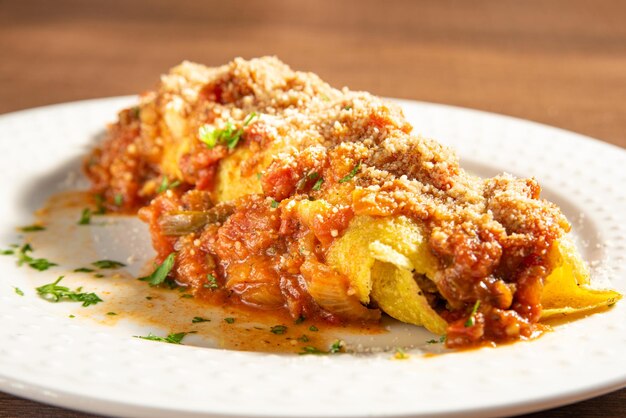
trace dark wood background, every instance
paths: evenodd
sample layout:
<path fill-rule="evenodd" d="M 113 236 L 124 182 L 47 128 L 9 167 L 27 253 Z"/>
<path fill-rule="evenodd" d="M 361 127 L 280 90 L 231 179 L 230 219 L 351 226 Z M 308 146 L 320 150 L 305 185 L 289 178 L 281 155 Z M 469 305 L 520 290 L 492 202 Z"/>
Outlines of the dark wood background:
<path fill-rule="evenodd" d="M 385 96 L 414 99 L 475 108 L 533 120 L 589 135 L 626 148 L 626 1 L 589 1 L 567 0 L 524 1 L 511 0 L 477 1 L 295 1 L 162 1 L 0 0 L 0 113 L 66 101 L 137 93 L 155 86 L 158 75 L 185 58 L 210 65 L 221 65 L 236 56 L 276 55 L 296 69 L 314 71 L 335 86 L 347 86 Z M 595 399 L 531 416 L 556 417 L 626 417 L 626 389 Z M 0 417 L 87 417 L 87 415 L 0 394 Z"/>

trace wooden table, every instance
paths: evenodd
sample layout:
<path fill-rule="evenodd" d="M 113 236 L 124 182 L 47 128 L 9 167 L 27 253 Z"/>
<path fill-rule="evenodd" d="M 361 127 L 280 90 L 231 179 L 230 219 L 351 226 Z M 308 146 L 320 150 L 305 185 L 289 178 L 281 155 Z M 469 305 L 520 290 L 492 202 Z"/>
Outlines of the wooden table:
<path fill-rule="evenodd" d="M 0 113 L 59 102 L 136 93 L 156 85 L 158 75 L 185 58 L 214 66 L 238 56 L 249 57 L 274 54 L 297 69 L 314 71 L 334 85 L 366 90 L 379 95 L 422 100 L 475 108 L 525 118 L 592 136 L 626 148 L 626 3 L 619 1 L 419 1 L 331 1 L 301 2 L 272 0 L 268 2 L 172 1 L 16 1 L 0 0 Z M 626 417 L 626 389 L 602 397 L 540 414 L 545 417 Z M 59 417 L 83 417 L 87 415 L 0 394 L 0 416 Z"/>

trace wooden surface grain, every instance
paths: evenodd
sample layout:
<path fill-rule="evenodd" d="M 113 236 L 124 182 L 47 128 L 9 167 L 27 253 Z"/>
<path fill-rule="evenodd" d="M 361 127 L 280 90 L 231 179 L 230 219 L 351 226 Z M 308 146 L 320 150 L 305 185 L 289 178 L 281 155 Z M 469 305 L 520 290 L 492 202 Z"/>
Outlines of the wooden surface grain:
<path fill-rule="evenodd" d="M 347 86 L 385 96 L 414 99 L 475 108 L 537 121 L 591 136 L 626 148 L 626 1 L 454 1 L 277 1 L 162 1 L 0 0 L 0 113 L 65 101 L 138 93 L 157 84 L 158 75 L 185 58 L 210 65 L 221 65 L 236 56 L 276 55 L 296 69 L 313 71 L 335 86 Z M 555 417 L 626 417 L 626 389 L 594 399 L 530 416 Z M 0 417 L 87 417 L 87 415 L 0 394 Z"/>

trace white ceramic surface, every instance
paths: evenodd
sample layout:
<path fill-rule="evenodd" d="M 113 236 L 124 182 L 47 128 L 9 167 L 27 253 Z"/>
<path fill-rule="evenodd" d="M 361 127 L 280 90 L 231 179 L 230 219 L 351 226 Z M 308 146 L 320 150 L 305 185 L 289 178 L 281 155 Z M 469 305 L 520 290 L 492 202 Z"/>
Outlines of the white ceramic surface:
<path fill-rule="evenodd" d="M 114 327 L 69 319 L 63 308 L 36 298 L 32 283 L 47 283 L 56 277 L 55 271 L 38 273 L 17 268 L 13 257 L 0 257 L 0 391 L 71 408 L 103 414 L 144 417 L 185 416 L 297 416 L 301 417 L 422 416 L 489 416 L 515 414 L 551 407 L 595 396 L 626 385 L 626 300 L 616 304 L 611 311 L 566 324 L 535 341 L 429 357 L 417 354 L 404 361 L 391 361 L 389 353 L 372 355 L 304 356 L 252 353 L 154 343 L 133 338 L 136 329 L 123 322 Z M 584 256 L 594 266 L 594 278 L 626 293 L 626 151 L 573 133 L 507 117 L 445 106 L 398 100 L 416 131 L 456 148 L 465 168 L 485 176 L 507 171 L 517 175 L 537 177 L 544 188 L 544 196 L 558 203 L 572 222 Z M 0 116 L 0 208 L 0 247 L 19 241 L 14 227 L 32 222 L 32 212 L 51 194 L 77 183 L 71 173 L 107 122 L 115 120 L 116 111 L 134 100 L 128 97 L 63 104 Z M 14 294 L 13 285 L 24 290 L 25 296 Z"/>

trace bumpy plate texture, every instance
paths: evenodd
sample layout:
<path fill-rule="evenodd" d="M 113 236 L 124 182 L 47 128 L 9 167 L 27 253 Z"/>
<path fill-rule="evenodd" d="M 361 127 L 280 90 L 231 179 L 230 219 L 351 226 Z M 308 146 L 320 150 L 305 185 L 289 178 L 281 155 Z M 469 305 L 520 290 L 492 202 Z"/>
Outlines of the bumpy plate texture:
<path fill-rule="evenodd" d="M 104 414 L 148 417 L 175 416 L 481 416 L 515 414 L 550 407 L 594 396 L 626 385 L 626 357 L 622 356 L 626 340 L 626 302 L 617 303 L 613 310 L 564 325 L 533 342 L 426 357 L 416 354 L 403 361 L 390 360 L 391 354 L 316 356 L 270 355 L 153 343 L 129 337 L 129 332 L 84 321 L 74 321 L 50 304 L 35 297 L 26 269 L 17 269 L 13 257 L 0 258 L 0 290 L 0 390 L 41 401 Z M 584 256 L 594 265 L 594 280 L 607 283 L 626 293 L 626 152 L 592 139 L 546 126 L 492 114 L 418 102 L 399 101 L 417 132 L 456 148 L 464 167 L 483 176 L 506 171 L 522 176 L 536 176 L 544 188 L 544 196 L 560 204 L 572 222 Z M 63 104 L 0 116 L 0 166 L 2 214 L 0 218 L 0 243 L 6 246 L 16 239 L 14 226 L 32 222 L 32 212 L 50 194 L 67 186 L 69 172 L 120 108 L 133 102 L 128 97 Z M 13 293 L 12 285 L 29 290 L 23 298 Z"/>

